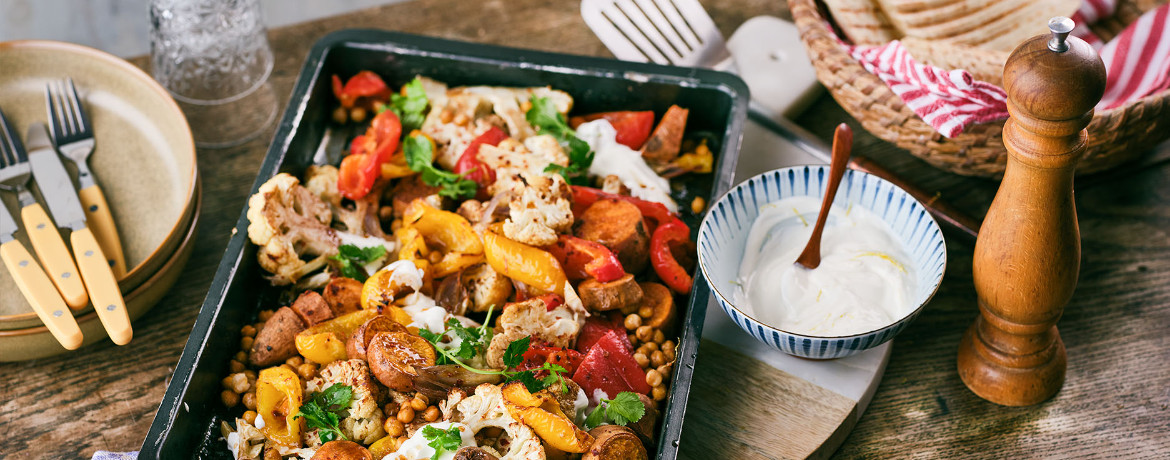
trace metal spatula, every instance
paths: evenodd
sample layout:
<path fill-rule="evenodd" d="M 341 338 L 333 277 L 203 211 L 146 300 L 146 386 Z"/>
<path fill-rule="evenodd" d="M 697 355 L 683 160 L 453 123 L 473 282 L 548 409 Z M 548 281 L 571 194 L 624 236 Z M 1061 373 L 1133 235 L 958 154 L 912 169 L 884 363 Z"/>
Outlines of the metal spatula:
<path fill-rule="evenodd" d="M 623 60 L 681 66 L 702 67 L 738 73 L 735 61 L 715 23 L 697 0 L 582 0 L 581 12 L 585 22 L 616 57 Z M 904 189 L 927 207 L 936 218 L 973 238 L 977 235 L 978 222 L 955 210 L 935 196 L 910 184 L 856 153 L 849 163 L 849 167 L 882 177 Z M 765 109 L 753 99 L 748 116 L 761 126 L 786 139 L 826 163 L 830 161 L 830 149 L 825 143 L 786 118 L 772 116 L 778 111 Z"/>

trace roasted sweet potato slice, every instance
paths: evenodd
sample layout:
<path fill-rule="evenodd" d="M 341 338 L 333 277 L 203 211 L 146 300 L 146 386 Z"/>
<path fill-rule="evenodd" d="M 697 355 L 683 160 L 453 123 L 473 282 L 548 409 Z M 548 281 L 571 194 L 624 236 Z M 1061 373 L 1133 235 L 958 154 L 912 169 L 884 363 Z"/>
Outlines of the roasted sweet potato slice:
<path fill-rule="evenodd" d="M 578 218 L 574 226 L 574 236 L 602 244 L 615 253 L 627 273 L 641 273 L 646 267 L 649 260 L 649 236 L 640 211 L 635 205 L 626 201 L 614 199 L 601 199 L 589 206 Z"/>
<path fill-rule="evenodd" d="M 282 307 L 267 321 L 262 329 L 258 332 L 249 355 L 249 361 L 253 366 L 264 367 L 279 363 L 297 354 L 295 343 L 295 336 L 306 328 L 305 324 L 295 312 L 290 307 Z"/>
<path fill-rule="evenodd" d="M 346 351 L 348 358 L 366 360 L 367 354 L 367 347 L 369 343 L 378 332 L 408 332 L 406 327 L 387 316 L 382 315 L 378 315 L 369 319 L 355 330 L 346 341 Z"/>
<path fill-rule="evenodd" d="M 413 390 L 413 379 L 417 374 L 416 367 L 434 366 L 436 362 L 436 355 L 434 349 L 425 339 L 408 333 L 400 332 L 381 332 L 374 335 L 367 347 L 367 360 L 374 376 L 384 385 L 392 389 L 405 392 Z"/>
<path fill-rule="evenodd" d="M 338 316 L 361 309 L 361 292 L 363 287 L 363 283 L 355 279 L 344 277 L 336 277 L 331 279 L 324 289 L 322 294 L 325 301 L 333 312 L 334 316 Z"/>
<path fill-rule="evenodd" d="M 638 283 L 643 293 L 642 298 L 642 306 L 652 306 L 654 314 L 642 324 L 648 325 L 656 329 L 670 329 L 674 324 L 676 313 L 676 308 L 672 292 L 665 286 L 659 283 L 651 282 Z"/>
<path fill-rule="evenodd" d="M 604 425 L 593 429 L 589 433 L 595 440 L 581 460 L 646 460 L 648 456 L 647 451 L 638 437 L 630 428 L 614 425 Z"/>
<path fill-rule="evenodd" d="M 650 137 L 641 148 L 642 155 L 649 163 L 666 163 L 675 159 L 679 154 L 689 111 L 673 104 L 664 115 Z"/>
<path fill-rule="evenodd" d="M 305 324 L 309 326 L 313 326 L 333 318 L 334 314 L 322 295 L 314 291 L 304 291 L 293 303 L 291 307 Z"/>
<path fill-rule="evenodd" d="M 311 460 L 373 460 L 373 456 L 369 450 L 354 442 L 346 440 L 336 440 L 325 443 L 321 446 L 311 458 Z"/>
<path fill-rule="evenodd" d="M 586 280 L 580 283 L 577 290 L 582 302 L 587 309 L 594 311 L 603 311 L 618 310 L 628 306 L 639 305 L 643 302 L 643 294 L 642 289 L 631 274 L 628 273 L 616 280 L 608 283 L 602 283 L 592 278 Z"/>

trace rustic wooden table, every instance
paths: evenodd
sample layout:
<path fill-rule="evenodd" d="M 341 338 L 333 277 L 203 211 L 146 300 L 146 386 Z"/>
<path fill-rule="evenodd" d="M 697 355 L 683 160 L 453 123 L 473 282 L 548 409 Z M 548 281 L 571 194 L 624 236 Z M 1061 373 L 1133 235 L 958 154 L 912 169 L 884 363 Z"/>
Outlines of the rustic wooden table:
<path fill-rule="evenodd" d="M 1070 356 L 1065 388 L 1053 399 L 1036 407 L 1004 408 L 978 399 L 961 384 L 955 369 L 955 353 L 960 336 L 976 315 L 970 267 L 973 243 L 948 234 L 948 271 L 939 293 L 912 326 L 897 338 L 885 377 L 866 413 L 834 456 L 841 457 L 909 457 L 1153 457 L 1170 455 L 1170 248 L 1170 167 L 1159 163 L 1108 176 L 1084 178 L 1076 190 L 1084 250 L 1080 284 L 1059 325 Z M 160 304 L 136 323 L 136 340 L 122 348 L 107 342 L 53 358 L 0 366 L 0 430 L 7 437 L 0 447 L 0 458 L 89 458 L 95 450 L 129 451 L 140 446 L 180 354 L 271 136 L 271 131 L 258 140 L 233 149 L 200 151 L 199 165 L 203 179 L 204 209 L 195 252 L 182 278 Z M 470 41 L 588 55 L 610 55 L 579 17 L 578 2 L 563 0 L 418 0 L 272 30 L 270 35 L 277 61 L 271 78 L 278 94 L 288 94 L 311 44 L 329 32 L 345 28 L 380 28 Z M 996 183 L 940 172 L 864 132 L 826 95 L 797 121 L 827 141 L 836 122 L 849 120 L 857 134 L 856 148 L 969 213 L 981 217 L 995 193 Z M 704 413 L 690 412 L 687 419 L 712 431 L 684 438 L 681 448 L 691 458 L 775 458 L 769 447 L 792 429 L 778 426 L 747 430 L 743 426 L 703 424 Z M 704 2 L 726 36 L 747 19 L 760 14 L 790 17 L 783 2 L 771 0 L 724 0 Z M 741 439 L 744 431 L 774 433 L 773 439 Z M 725 388 L 736 388 L 737 378 L 730 377 Z M 707 366 L 700 355 L 699 374 Z"/>

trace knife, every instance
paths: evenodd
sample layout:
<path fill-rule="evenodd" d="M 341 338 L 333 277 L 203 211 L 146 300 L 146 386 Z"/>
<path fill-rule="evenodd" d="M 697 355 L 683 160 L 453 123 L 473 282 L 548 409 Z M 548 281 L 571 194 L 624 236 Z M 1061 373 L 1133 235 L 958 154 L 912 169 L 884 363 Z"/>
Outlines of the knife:
<path fill-rule="evenodd" d="M 26 249 L 14 236 L 17 230 L 17 224 L 5 206 L 0 202 L 0 255 L 18 287 L 45 326 L 66 350 L 75 350 L 82 344 L 83 336 L 75 319 L 49 278 Z"/>
<path fill-rule="evenodd" d="M 125 304 L 113 272 L 92 231 L 87 227 L 85 215 L 72 181 L 50 139 L 45 124 L 35 122 L 29 129 L 26 141 L 29 152 L 28 156 L 33 175 L 56 224 L 71 231 L 70 238 L 74 257 L 96 312 L 112 341 L 120 346 L 128 343 L 133 336 Z"/>

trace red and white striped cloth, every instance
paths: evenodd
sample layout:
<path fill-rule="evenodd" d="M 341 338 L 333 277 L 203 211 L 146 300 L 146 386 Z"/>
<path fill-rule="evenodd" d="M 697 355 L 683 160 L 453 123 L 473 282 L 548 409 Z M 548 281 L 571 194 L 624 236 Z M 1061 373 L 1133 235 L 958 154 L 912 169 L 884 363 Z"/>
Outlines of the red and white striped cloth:
<path fill-rule="evenodd" d="M 946 70 L 916 62 L 898 40 L 879 46 L 863 46 L 849 47 L 850 54 L 870 72 L 876 75 L 918 115 L 944 136 L 950 138 L 957 136 L 970 125 L 1007 119 L 1006 95 L 1002 88 L 986 82 L 976 80 L 965 70 Z M 1072 33 L 1098 49 L 1107 71 L 1106 91 L 1096 110 L 1110 109 L 1170 87 L 1170 3 L 1145 14 L 1109 43 L 1104 43 L 1084 25 L 1113 14 L 1116 0 L 1085 0 L 1073 18 L 1077 25 Z"/>

